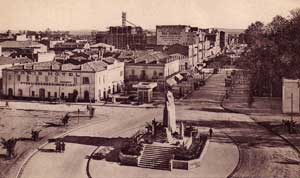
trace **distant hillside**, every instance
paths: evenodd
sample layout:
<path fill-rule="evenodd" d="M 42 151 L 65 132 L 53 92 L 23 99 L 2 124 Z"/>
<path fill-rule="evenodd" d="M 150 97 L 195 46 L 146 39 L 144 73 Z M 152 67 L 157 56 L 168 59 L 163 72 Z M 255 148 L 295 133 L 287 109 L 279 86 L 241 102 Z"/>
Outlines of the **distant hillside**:
<path fill-rule="evenodd" d="M 91 35 L 91 32 L 94 30 L 70 30 L 70 34 L 73 35 L 80 35 L 78 36 L 85 35 Z"/>

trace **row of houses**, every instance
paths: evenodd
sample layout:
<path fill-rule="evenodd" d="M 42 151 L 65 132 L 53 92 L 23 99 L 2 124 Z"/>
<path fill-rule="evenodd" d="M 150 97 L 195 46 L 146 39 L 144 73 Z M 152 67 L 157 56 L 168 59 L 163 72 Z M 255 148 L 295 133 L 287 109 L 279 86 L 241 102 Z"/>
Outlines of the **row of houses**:
<path fill-rule="evenodd" d="M 3 96 L 24 99 L 55 100 L 59 99 L 67 101 L 84 101 L 95 102 L 105 100 L 113 94 L 120 93 L 124 91 L 137 91 L 139 87 L 135 87 L 140 83 L 155 83 L 155 87 L 151 88 L 157 91 L 162 91 L 166 85 L 171 86 L 176 85 L 175 76 L 179 74 L 180 70 L 180 59 L 175 56 L 160 52 L 155 52 L 144 52 L 139 55 L 126 60 L 119 58 L 109 57 L 96 60 L 91 59 L 82 63 L 75 63 L 68 61 L 60 62 L 56 61 L 52 61 L 20 64 L 9 67 L 2 70 L 2 88 L 1 92 Z"/>
<path fill-rule="evenodd" d="M 109 31 L 101 31 L 96 34 L 96 42 L 100 43 L 104 43 L 115 46 L 119 49 L 144 50 L 150 49 L 163 51 L 171 46 L 176 45 L 180 45 L 191 50 L 193 50 L 193 54 L 197 55 L 198 63 L 212 56 L 217 55 L 223 51 L 227 49 L 229 42 L 228 34 L 223 31 L 221 31 L 214 29 L 202 29 L 197 27 L 193 27 L 186 25 L 160 25 L 156 26 L 156 30 L 154 33 L 148 30 L 144 30 L 140 27 L 122 26 L 109 27 Z"/>
<path fill-rule="evenodd" d="M 120 92 L 124 83 L 124 63 L 112 58 L 109 58 L 98 61 L 92 61 L 84 63 L 85 64 L 75 65 L 70 63 L 64 64 L 54 61 L 48 62 L 30 63 L 13 66 L 2 70 L 2 93 L 4 96 L 21 98 L 29 98 L 45 100 L 58 99 L 69 101 L 95 101 L 105 99 L 110 94 Z"/>
<path fill-rule="evenodd" d="M 110 28 L 108 37 L 102 42 L 93 44 L 86 40 L 81 40 L 59 39 L 54 40 L 50 39 L 38 42 L 31 40 L 20 38 L 15 40 L 5 41 L 0 43 L 0 52 L 2 56 L 11 57 L 13 53 L 21 51 L 29 51 L 32 55 L 36 55 L 38 60 L 32 60 L 33 63 L 20 64 L 11 66 L 2 70 L 2 87 L 1 94 L 7 97 L 39 99 L 44 100 L 59 99 L 69 101 L 98 101 L 105 100 L 115 93 L 119 93 L 124 91 L 140 93 L 147 102 L 152 96 L 152 91 L 158 93 L 163 91 L 167 87 L 177 88 L 180 94 L 185 86 L 191 87 L 193 84 L 182 80 L 187 76 L 182 73 L 196 72 L 200 70 L 203 62 L 209 58 L 219 54 L 226 48 L 226 37 L 225 33 L 201 29 L 184 25 L 166 25 L 164 26 L 157 26 L 156 33 L 156 38 L 154 47 L 150 50 L 136 50 L 147 41 L 143 39 L 143 31 L 141 28 L 124 26 L 117 28 Z"/>

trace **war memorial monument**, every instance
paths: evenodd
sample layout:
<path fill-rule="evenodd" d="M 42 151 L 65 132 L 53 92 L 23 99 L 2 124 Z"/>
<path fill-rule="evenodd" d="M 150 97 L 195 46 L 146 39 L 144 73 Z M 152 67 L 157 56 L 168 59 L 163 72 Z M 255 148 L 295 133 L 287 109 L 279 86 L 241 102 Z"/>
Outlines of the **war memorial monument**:
<path fill-rule="evenodd" d="M 197 128 L 192 126 L 186 127 L 183 122 L 176 122 L 174 98 L 172 92 L 168 91 L 165 95 L 165 103 L 163 115 L 163 121 L 159 122 L 153 119 L 151 124 L 147 123 L 146 129 L 140 130 L 133 135 L 130 141 L 123 146 L 119 154 L 119 159 L 121 164 L 126 165 L 136 166 L 144 168 L 148 168 L 165 170 L 180 169 L 184 169 L 188 170 L 199 166 L 202 158 L 206 151 L 209 141 L 207 135 L 201 135 Z"/>

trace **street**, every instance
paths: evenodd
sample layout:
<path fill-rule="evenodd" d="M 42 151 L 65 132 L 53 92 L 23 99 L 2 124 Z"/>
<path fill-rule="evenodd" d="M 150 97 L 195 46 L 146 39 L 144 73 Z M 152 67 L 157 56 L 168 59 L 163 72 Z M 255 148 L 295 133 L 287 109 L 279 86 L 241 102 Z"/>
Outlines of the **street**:
<path fill-rule="evenodd" d="M 188 123 L 192 123 L 202 128 L 204 133 L 208 132 L 208 128 L 211 126 L 216 134 L 212 140 L 201 167 L 189 171 L 175 170 L 171 172 L 167 171 L 144 169 L 133 167 L 121 166 L 116 163 L 103 160 L 98 160 L 88 159 L 92 152 L 102 149 L 99 145 L 85 144 L 67 143 L 65 153 L 39 152 L 31 158 L 20 177 L 29 178 L 49 177 L 53 178 L 74 177 L 87 177 L 87 174 L 93 177 L 124 177 L 124 173 L 128 177 L 169 177 L 226 177 L 230 175 L 234 177 L 297 177 L 299 174 L 299 165 L 293 164 L 289 164 L 289 160 L 298 160 L 297 153 L 283 140 L 279 137 L 274 135 L 245 115 L 226 112 L 220 105 L 223 96 L 225 91 L 224 84 L 225 73 L 220 73 L 212 76 L 207 82 L 205 86 L 196 91 L 187 99 L 179 102 L 176 107 L 176 116 L 177 120 L 182 120 Z M 96 115 L 107 115 L 110 119 L 67 134 L 70 136 L 85 137 L 127 137 L 132 135 L 136 131 L 144 126 L 145 122 L 149 122 L 154 118 L 161 120 L 163 107 L 149 109 L 141 108 L 122 108 L 98 107 L 96 111 Z M 54 148 L 54 144 L 48 144 L 45 148 L 49 149 Z"/>

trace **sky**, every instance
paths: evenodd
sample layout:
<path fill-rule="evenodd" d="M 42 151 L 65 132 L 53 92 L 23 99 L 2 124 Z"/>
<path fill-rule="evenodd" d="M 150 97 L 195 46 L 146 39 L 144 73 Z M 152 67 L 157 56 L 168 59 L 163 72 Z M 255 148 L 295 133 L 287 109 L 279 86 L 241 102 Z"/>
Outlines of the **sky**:
<path fill-rule="evenodd" d="M 195 26 L 203 28 L 210 28 L 214 27 L 225 28 L 236 28 L 241 29 L 246 28 L 249 24 L 258 20 L 266 23 L 270 22 L 275 15 L 288 16 L 291 9 L 300 8 L 300 0 L 0 0 L 0 30 L 44 30 L 49 27 L 52 30 L 81 30 L 85 29 L 104 30 L 109 26 L 114 26 L 121 25 L 121 15 L 122 11 L 127 12 L 127 19 L 131 22 L 146 29 L 155 29 L 155 25 L 176 25 L 178 24 Z"/>

